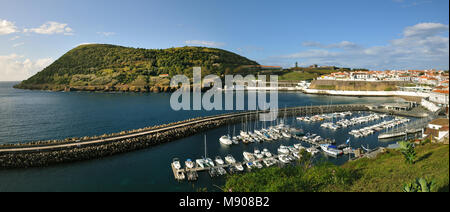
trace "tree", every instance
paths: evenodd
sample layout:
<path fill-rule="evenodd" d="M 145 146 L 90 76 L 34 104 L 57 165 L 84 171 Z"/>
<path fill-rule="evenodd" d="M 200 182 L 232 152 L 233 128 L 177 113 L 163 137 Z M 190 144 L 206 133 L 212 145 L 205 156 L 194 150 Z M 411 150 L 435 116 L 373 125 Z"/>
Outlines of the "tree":
<path fill-rule="evenodd" d="M 295 68 L 298 68 L 298 62 L 295 63 Z"/>
<path fill-rule="evenodd" d="M 400 151 L 401 151 L 405 158 L 405 162 L 409 164 L 414 164 L 416 157 L 417 154 L 415 150 L 414 144 L 411 143 L 406 141 L 402 141 L 404 142 L 399 142 L 400 147 Z"/>

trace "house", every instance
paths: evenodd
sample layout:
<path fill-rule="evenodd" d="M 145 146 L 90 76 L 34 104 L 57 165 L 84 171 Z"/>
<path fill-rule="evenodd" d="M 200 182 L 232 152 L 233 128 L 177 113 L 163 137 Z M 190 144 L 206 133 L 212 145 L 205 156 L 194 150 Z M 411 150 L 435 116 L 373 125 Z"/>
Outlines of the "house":
<path fill-rule="evenodd" d="M 434 90 L 430 93 L 429 100 L 436 103 L 444 105 L 448 105 L 449 103 L 449 90 L 441 90 L 438 89 Z"/>
<path fill-rule="evenodd" d="M 439 142 L 443 141 L 445 137 L 448 137 L 449 131 L 449 119 L 439 118 L 441 119 L 436 119 L 430 122 L 427 127 L 424 133 L 424 138 L 430 137 L 433 141 L 437 141 Z"/>

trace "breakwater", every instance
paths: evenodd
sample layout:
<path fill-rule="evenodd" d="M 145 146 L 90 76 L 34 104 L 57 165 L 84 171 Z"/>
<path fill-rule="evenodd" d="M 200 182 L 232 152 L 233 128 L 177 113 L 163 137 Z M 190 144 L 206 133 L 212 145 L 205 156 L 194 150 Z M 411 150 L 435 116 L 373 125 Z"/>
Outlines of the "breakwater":
<path fill-rule="evenodd" d="M 193 119 L 161 126 L 152 127 L 114 134 L 90 138 L 86 137 L 81 139 L 72 138 L 61 141 L 47 141 L 24 144 L 17 144 L 0 146 L 0 168 L 6 169 L 11 168 L 42 167 L 55 164 L 95 159 L 146 148 L 160 144 L 172 141 L 199 133 L 228 124 L 239 123 L 246 117 L 248 121 L 256 119 L 258 113 L 264 113 L 268 111 L 250 111 L 248 112 L 233 113 Z M 369 108 L 365 105 L 357 104 L 359 105 L 336 105 L 318 106 L 298 107 L 282 109 L 279 110 L 279 116 L 297 116 L 349 111 L 365 111 Z"/>

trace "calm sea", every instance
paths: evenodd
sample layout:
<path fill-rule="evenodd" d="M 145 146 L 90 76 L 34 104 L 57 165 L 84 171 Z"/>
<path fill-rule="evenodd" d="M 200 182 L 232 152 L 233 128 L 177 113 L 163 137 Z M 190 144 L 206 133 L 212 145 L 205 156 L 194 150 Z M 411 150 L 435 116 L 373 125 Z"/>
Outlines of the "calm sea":
<path fill-rule="evenodd" d="M 170 94 L 165 93 L 155 94 L 70 92 L 71 93 L 19 90 L 13 88 L 14 82 L 0 82 L 0 143 L 12 143 L 86 136 L 99 135 L 178 121 L 196 117 L 229 112 L 231 111 L 173 111 L 170 106 Z M 39 168 L 8 170 L 0 170 L 0 191 L 195 191 L 201 188 L 206 188 L 210 191 L 218 191 L 217 186 L 223 185 L 224 178 L 211 179 L 206 173 L 201 173 L 197 183 L 178 182 L 174 180 L 172 172 L 169 166 L 175 156 L 183 160 L 200 158 L 204 153 L 203 133 L 201 134 L 143 150 L 96 160 L 54 166 L 46 168 Z M 212 158 L 218 155 L 224 157 L 230 153 L 241 161 L 243 151 L 253 151 L 255 147 L 260 149 L 267 148 L 274 153 L 281 144 L 290 145 L 298 142 L 290 140 L 269 143 L 245 145 L 241 144 L 227 148 L 221 146 L 218 141 L 219 137 L 236 128 L 237 133 L 240 129 L 241 124 L 234 126 L 226 126 L 206 132 L 208 156 Z M 371 103 L 375 104 L 402 101 L 396 98 L 378 98 L 336 97 L 307 95 L 300 93 L 279 93 L 279 107 L 359 103 Z M 335 138 L 339 144 L 347 141 L 349 129 L 334 131 L 321 129 L 319 124 L 305 124 L 288 117 L 287 123 L 303 128 L 307 132 L 315 133 L 327 138 Z M 389 145 L 389 143 L 379 142 L 376 134 L 369 137 L 352 141 L 352 146 L 357 148 L 361 145 L 373 147 Z M 325 158 L 337 164 L 346 162 L 346 156 L 337 159 L 320 156 L 318 158 Z"/>

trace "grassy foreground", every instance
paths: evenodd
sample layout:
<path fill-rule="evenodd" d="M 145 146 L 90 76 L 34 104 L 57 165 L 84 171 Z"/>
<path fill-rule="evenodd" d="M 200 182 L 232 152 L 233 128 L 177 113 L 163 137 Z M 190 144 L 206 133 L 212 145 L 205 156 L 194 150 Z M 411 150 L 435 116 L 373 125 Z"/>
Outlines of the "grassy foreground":
<path fill-rule="evenodd" d="M 224 190 L 236 192 L 339 192 L 343 191 L 360 192 L 401 192 L 405 184 L 413 181 L 417 178 L 425 178 L 430 180 L 435 179 L 437 191 L 449 191 L 449 145 L 427 144 L 425 145 L 416 147 L 417 155 L 416 162 L 412 165 L 406 164 L 403 156 L 399 151 L 391 150 L 384 154 L 379 155 L 376 159 L 362 159 L 344 164 L 343 166 L 337 166 L 327 163 L 321 163 L 309 168 L 307 166 L 299 165 L 295 167 L 279 168 L 270 168 L 241 175 L 230 176 L 227 180 Z"/>

